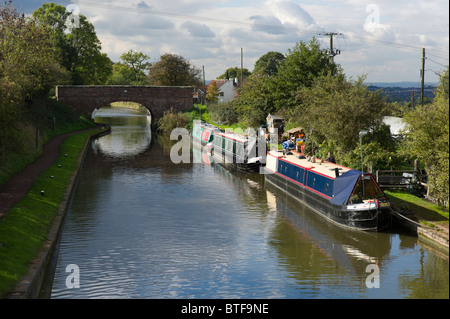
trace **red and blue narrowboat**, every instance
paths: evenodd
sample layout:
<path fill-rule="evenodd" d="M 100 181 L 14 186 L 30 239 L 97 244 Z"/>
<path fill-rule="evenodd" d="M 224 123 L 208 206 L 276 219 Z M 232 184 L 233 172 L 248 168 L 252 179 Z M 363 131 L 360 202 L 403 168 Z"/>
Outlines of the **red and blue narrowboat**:
<path fill-rule="evenodd" d="M 290 152 L 286 155 L 278 151 L 271 151 L 267 153 L 265 172 L 266 180 L 283 190 L 327 219 L 341 226 L 353 229 L 369 231 L 380 231 L 391 225 L 390 203 L 372 175 L 348 168 L 326 161 L 314 160 L 296 152 Z"/>

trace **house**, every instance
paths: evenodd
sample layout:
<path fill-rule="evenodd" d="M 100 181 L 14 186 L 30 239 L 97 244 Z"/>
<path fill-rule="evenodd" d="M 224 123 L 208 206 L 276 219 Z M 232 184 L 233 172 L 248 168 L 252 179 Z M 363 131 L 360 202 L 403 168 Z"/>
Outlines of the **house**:
<path fill-rule="evenodd" d="M 214 82 L 218 88 L 219 93 L 218 98 L 218 102 L 228 102 L 232 100 L 236 97 L 237 93 L 236 90 L 239 86 L 237 77 L 236 79 L 219 79 L 213 80 L 206 86 L 208 91 L 208 89 L 213 81 Z"/>

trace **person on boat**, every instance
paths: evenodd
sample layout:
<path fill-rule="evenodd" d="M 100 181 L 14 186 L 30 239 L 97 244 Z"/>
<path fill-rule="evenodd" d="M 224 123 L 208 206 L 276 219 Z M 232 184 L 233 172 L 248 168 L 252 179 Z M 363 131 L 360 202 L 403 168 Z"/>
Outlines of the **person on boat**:
<path fill-rule="evenodd" d="M 331 152 L 328 152 L 328 155 L 326 159 L 324 160 L 332 163 L 336 163 L 335 158 L 333 157 Z"/>

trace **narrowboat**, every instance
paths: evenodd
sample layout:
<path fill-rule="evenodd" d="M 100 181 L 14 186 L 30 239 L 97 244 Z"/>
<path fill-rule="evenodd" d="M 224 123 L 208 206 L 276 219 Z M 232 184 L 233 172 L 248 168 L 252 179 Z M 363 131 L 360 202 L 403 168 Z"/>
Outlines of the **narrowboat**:
<path fill-rule="evenodd" d="M 211 124 L 198 121 L 194 121 L 192 136 L 194 144 L 199 142 L 202 146 L 212 142 L 214 137 L 214 132 L 220 132 L 219 128 Z"/>
<path fill-rule="evenodd" d="M 211 152 L 215 162 L 228 165 L 244 171 L 257 171 L 261 165 L 262 157 L 257 155 L 257 145 L 258 139 L 254 137 L 238 134 L 234 132 L 220 132 L 214 131 L 214 138 L 212 144 L 212 150 Z"/>
<path fill-rule="evenodd" d="M 391 225 L 390 203 L 372 175 L 338 165 L 333 163 L 320 160 L 312 160 L 297 152 L 290 152 L 285 155 L 279 151 L 271 151 L 267 153 L 265 172 L 265 179 L 269 182 L 280 188 L 327 219 L 338 225 L 353 229 L 369 231 L 381 231 Z"/>

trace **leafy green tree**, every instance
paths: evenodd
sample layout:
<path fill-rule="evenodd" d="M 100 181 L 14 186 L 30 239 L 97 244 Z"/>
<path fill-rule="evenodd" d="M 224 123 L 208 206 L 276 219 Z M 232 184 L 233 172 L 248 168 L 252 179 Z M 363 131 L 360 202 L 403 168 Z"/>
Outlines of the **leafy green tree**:
<path fill-rule="evenodd" d="M 129 67 L 132 71 L 133 75 L 133 82 L 140 83 L 146 83 L 146 76 L 145 72 L 147 71 L 151 64 L 151 63 L 147 61 L 151 58 L 149 56 L 141 52 L 136 52 L 132 50 L 122 54 L 120 57 L 124 64 Z"/>
<path fill-rule="evenodd" d="M 232 101 L 227 102 L 217 103 L 212 103 L 207 106 L 207 109 L 213 121 L 217 123 L 231 125 L 238 122 L 239 118 Z"/>
<path fill-rule="evenodd" d="M 428 191 L 430 195 L 442 201 L 448 200 L 449 196 L 449 67 L 441 76 L 439 85 L 433 103 L 428 105 L 419 106 L 405 115 L 404 120 L 407 125 L 405 133 L 405 141 L 403 145 L 403 152 L 417 158 L 420 162 L 424 163 L 428 178 Z"/>
<path fill-rule="evenodd" d="M 42 24 L 50 27 L 53 36 L 62 59 L 62 64 L 71 74 L 73 84 L 102 84 L 112 72 L 112 63 L 106 55 L 101 53 L 101 44 L 95 32 L 94 26 L 89 22 L 85 16 L 80 14 L 76 15 L 75 23 L 70 24 L 74 14 L 68 11 L 63 6 L 53 3 L 44 3 L 42 6 L 33 12 L 33 17 Z"/>
<path fill-rule="evenodd" d="M 297 91 L 296 98 L 298 104 L 288 112 L 290 120 L 294 124 L 304 127 L 307 133 L 317 146 L 322 146 L 322 154 L 331 151 L 343 161 L 349 153 L 359 146 L 359 131 L 364 130 L 380 130 L 386 105 L 380 93 L 371 91 L 363 83 L 364 78 L 360 77 L 357 81 L 347 81 L 341 72 L 336 76 L 320 76 L 315 79 L 310 87 L 303 87 Z M 374 134 L 367 138 L 366 145 L 370 141 L 376 142 L 380 152 L 384 150 L 395 151 L 395 145 L 391 140 L 389 132 L 385 129 L 380 131 L 385 133 Z"/>
<path fill-rule="evenodd" d="M 220 79 L 229 79 L 238 78 L 239 81 L 241 81 L 241 68 L 235 67 L 229 67 L 224 73 L 217 78 Z M 246 68 L 242 68 L 242 72 L 245 78 L 249 77 L 251 74 L 251 72 Z"/>
<path fill-rule="evenodd" d="M 161 56 L 160 60 L 150 66 L 149 71 L 148 80 L 150 85 L 167 86 L 200 86 L 202 82 L 201 79 L 201 70 L 189 63 L 186 59 L 179 55 L 167 53 Z"/>
<path fill-rule="evenodd" d="M 112 74 L 111 74 L 106 82 L 107 85 L 131 85 L 133 81 L 135 75 L 132 69 L 130 68 L 126 65 L 122 63 L 114 63 L 112 67 Z"/>
<path fill-rule="evenodd" d="M 47 95 L 55 83 L 64 80 L 64 72 L 57 60 L 57 53 L 53 45 L 53 40 L 49 33 L 49 29 L 36 23 L 33 19 L 28 18 L 18 12 L 13 6 L 11 2 L 0 4 L 0 157 L 21 148 L 21 143 L 26 137 L 22 129 L 24 124 L 22 111 L 36 98 Z"/>
<path fill-rule="evenodd" d="M 278 72 L 278 68 L 283 64 L 285 59 L 284 55 L 278 52 L 270 51 L 262 56 L 256 61 L 255 66 L 253 72 L 253 74 L 260 74 L 260 73 L 272 76 L 276 75 Z"/>
<path fill-rule="evenodd" d="M 108 79 L 106 83 L 110 85 L 143 85 L 147 84 L 147 79 L 146 72 L 151 64 L 147 61 L 150 57 L 141 52 L 136 52 L 131 50 L 120 55 L 121 62 L 113 64 L 112 68 L 112 72 Z"/>
<path fill-rule="evenodd" d="M 295 98 L 295 92 L 303 87 L 310 87 L 317 77 L 329 74 L 336 74 L 338 67 L 335 63 L 331 62 L 328 55 L 325 50 L 320 48 L 320 44 L 314 37 L 309 43 L 301 42 L 296 44 L 293 49 L 289 49 L 283 64 L 278 68 L 278 72 L 273 82 L 274 85 L 272 90 L 275 98 L 275 105 L 278 110 L 290 108 L 296 105 Z"/>
<path fill-rule="evenodd" d="M 233 102 L 236 110 L 246 125 L 250 127 L 257 127 L 262 124 L 265 123 L 267 115 L 275 111 L 274 100 L 271 82 L 272 80 L 270 76 L 265 74 L 254 74 L 249 77 L 240 91 L 239 94 Z"/>

